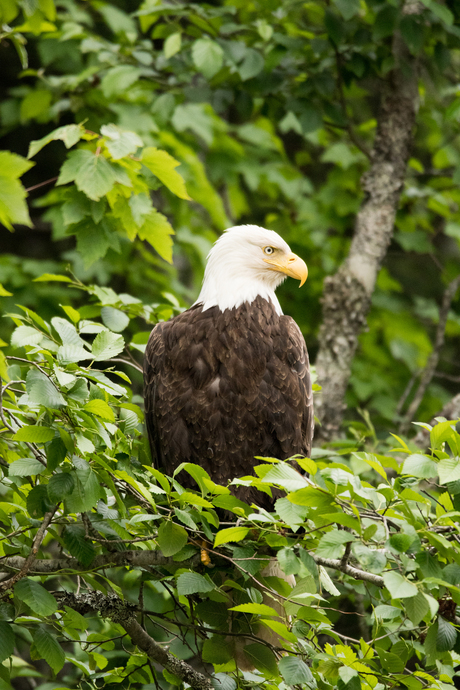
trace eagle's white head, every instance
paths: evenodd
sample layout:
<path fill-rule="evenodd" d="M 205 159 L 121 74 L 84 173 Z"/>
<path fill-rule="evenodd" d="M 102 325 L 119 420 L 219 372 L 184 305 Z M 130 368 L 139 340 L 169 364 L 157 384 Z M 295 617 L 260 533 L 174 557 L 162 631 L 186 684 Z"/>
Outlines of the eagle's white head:
<path fill-rule="evenodd" d="M 217 305 L 221 311 L 239 306 L 245 302 L 252 303 L 258 295 L 272 302 L 278 314 L 283 314 L 274 290 L 289 276 L 299 279 L 302 286 L 307 278 L 308 270 L 304 261 L 291 251 L 289 246 L 276 232 L 254 225 L 245 225 L 230 228 L 216 241 L 208 255 L 202 288 L 196 303 L 203 303 L 203 311 Z"/>

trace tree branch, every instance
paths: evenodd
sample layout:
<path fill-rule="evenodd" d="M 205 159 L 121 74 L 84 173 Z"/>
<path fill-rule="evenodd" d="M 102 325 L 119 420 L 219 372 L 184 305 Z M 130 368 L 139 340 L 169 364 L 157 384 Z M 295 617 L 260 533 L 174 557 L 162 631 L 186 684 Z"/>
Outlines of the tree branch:
<path fill-rule="evenodd" d="M 315 554 L 311 554 L 317 564 L 337 570 L 338 570 L 352 577 L 357 580 L 366 581 L 382 588 L 385 586 L 383 578 L 381 576 L 366 572 L 353 567 L 346 563 L 342 562 L 342 560 L 329 559 L 316 556 Z"/>
<path fill-rule="evenodd" d="M 428 386 L 432 379 L 439 361 L 440 353 L 444 344 L 445 338 L 445 329 L 451 304 L 460 285 L 460 275 L 453 279 L 449 284 L 444 292 L 442 303 L 439 314 L 439 319 L 436 331 L 435 341 L 433 350 L 422 373 L 419 384 L 413 399 L 408 408 L 400 427 L 400 433 L 407 433 L 410 425 L 417 411 Z"/>
<path fill-rule="evenodd" d="M 109 567 L 119 567 L 129 565 L 133 567 L 168 566 L 192 567 L 200 563 L 200 554 L 186 561 L 176 562 L 172 558 L 163 556 L 160 551 L 129 550 L 103 554 L 95 557 L 89 566 L 82 565 L 76 558 L 66 557 L 54 559 L 37 559 L 33 564 L 33 568 L 29 568 L 30 574 L 38 575 L 43 574 L 53 574 L 69 572 L 90 572 Z M 27 559 L 20 556 L 13 556 L 0 559 L 0 572 L 10 572 L 21 571 Z"/>
<path fill-rule="evenodd" d="M 30 575 L 39 575 L 46 574 L 50 575 L 78 572 L 92 572 L 110 567 L 122 567 L 128 565 L 136 568 L 143 567 L 167 566 L 194 567 L 200 563 L 200 555 L 196 554 L 193 558 L 178 563 L 171 558 L 163 556 L 160 551 L 129 550 L 97 555 L 89 566 L 84 566 L 75 558 L 66 557 L 55 559 L 36 559 L 29 571 Z M 384 586 L 383 579 L 379 576 L 362 571 L 340 560 L 326 559 L 312 554 L 315 561 L 320 565 L 342 571 L 356 579 L 370 582 L 380 587 Z M 19 556 L 13 556 L 0 559 L 0 572 L 20 571 L 24 566 L 26 559 Z M 252 576 L 255 582 L 268 591 L 281 598 L 286 599 L 273 590 L 265 587 Z M 235 560 L 216 551 L 209 550 L 213 553 L 226 559 L 237 565 Z M 239 566 L 243 572 L 248 572 Z"/>
<path fill-rule="evenodd" d="M 358 345 L 358 338 L 365 324 L 377 276 L 393 234 L 394 221 L 405 176 L 418 100 L 417 79 L 417 62 L 408 52 L 400 36 L 396 32 L 393 42 L 393 53 L 397 66 L 388 76 L 385 83 L 369 170 L 362 176 L 361 183 L 365 196 L 356 219 L 354 235 L 348 255 L 336 274 L 325 279 L 323 302 L 323 320 L 319 335 L 320 348 L 316 361 L 316 367 L 322 390 L 316 403 L 316 412 L 322 425 L 319 429 L 319 438 L 329 440 L 336 435 L 341 423 L 345 407 L 344 398 L 350 375 L 352 361 Z M 418 13 L 423 5 L 407 0 L 402 13 Z"/>
<path fill-rule="evenodd" d="M 133 644 L 146 653 L 148 657 L 176 676 L 196 690 L 212 690 L 212 685 L 210 679 L 193 669 L 190 665 L 174 656 L 155 641 L 136 620 L 135 616 L 136 606 L 122 601 L 119 597 L 112 593 L 105 596 L 95 590 L 81 594 L 76 594 L 58 592 L 54 594 L 62 606 L 66 605 L 83 615 L 88 612 L 98 611 L 102 617 L 111 619 L 114 623 L 118 623 L 129 635 Z"/>

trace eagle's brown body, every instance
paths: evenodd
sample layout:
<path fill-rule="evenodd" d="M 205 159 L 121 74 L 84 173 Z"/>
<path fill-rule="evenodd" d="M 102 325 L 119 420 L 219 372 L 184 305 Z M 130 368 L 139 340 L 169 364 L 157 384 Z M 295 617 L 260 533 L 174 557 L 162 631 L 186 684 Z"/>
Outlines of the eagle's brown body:
<path fill-rule="evenodd" d="M 303 336 L 291 316 L 278 315 L 271 302 L 259 296 L 253 302 L 222 311 L 216 306 L 205 310 L 198 304 L 167 322 L 158 324 L 153 330 L 146 349 L 144 367 L 146 424 L 155 465 L 171 475 L 181 462 L 193 462 L 203 467 L 215 482 L 225 484 L 228 480 L 250 474 L 254 465 L 261 463 L 253 456 L 265 456 L 285 459 L 295 454 L 310 455 L 313 430 L 312 392 L 308 356 Z M 270 507 L 270 501 L 267 496 L 252 488 L 240 487 L 235 491 L 241 499 Z M 193 480 L 184 472 L 178 479 L 186 486 L 194 486 Z"/>

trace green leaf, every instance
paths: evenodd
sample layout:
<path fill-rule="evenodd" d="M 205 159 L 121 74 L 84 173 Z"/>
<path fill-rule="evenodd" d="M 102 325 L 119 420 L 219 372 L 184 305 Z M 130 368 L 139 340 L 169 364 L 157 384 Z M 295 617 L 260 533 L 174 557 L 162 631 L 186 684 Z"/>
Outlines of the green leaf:
<path fill-rule="evenodd" d="M 289 548 L 283 548 L 278 551 L 277 555 L 277 559 L 283 572 L 287 575 L 294 575 L 298 573 L 301 568 L 301 562 L 299 558 L 294 553 L 293 549 Z"/>
<path fill-rule="evenodd" d="M 116 67 L 110 68 L 102 80 L 101 87 L 105 97 L 110 99 L 117 95 L 126 92 L 139 78 L 142 70 L 132 65 L 117 65 Z"/>
<path fill-rule="evenodd" d="M 355 537 L 351 534 L 343 530 L 333 530 L 323 535 L 316 550 L 316 554 L 325 558 L 340 558 L 344 552 L 344 544 L 355 540 Z"/>
<path fill-rule="evenodd" d="M 215 538 L 214 547 L 230 542 L 237 542 L 242 540 L 246 537 L 249 532 L 249 528 L 241 527 L 234 527 L 222 530 L 217 533 Z"/>
<path fill-rule="evenodd" d="M 457 632 L 455 627 L 449 622 L 445 620 L 442 616 L 438 616 L 438 630 L 436 640 L 436 647 L 439 652 L 443 652 L 450 651 L 454 647 L 457 637 Z"/>
<path fill-rule="evenodd" d="M 237 686 L 236 681 L 230 676 L 225 673 L 217 673 L 213 676 L 211 676 L 211 682 L 214 690 L 236 690 Z"/>
<path fill-rule="evenodd" d="M 63 345 L 58 348 L 57 353 L 57 357 L 60 364 L 77 363 L 83 360 L 93 359 L 92 354 L 82 347 L 75 345 Z"/>
<path fill-rule="evenodd" d="M 73 281 L 66 276 L 55 274 L 45 273 L 40 276 L 36 278 L 34 278 L 33 282 L 65 282 L 70 283 Z"/>
<path fill-rule="evenodd" d="M 64 545 L 71 555 L 75 557 L 84 566 L 89 566 L 95 557 L 96 551 L 92 543 L 86 538 L 84 529 L 75 525 L 67 525 L 64 531 L 63 538 Z"/>
<path fill-rule="evenodd" d="M 269 616 L 274 616 L 278 617 L 280 615 L 276 610 L 269 606 L 264 604 L 248 603 L 247 604 L 243 604 L 232 607 L 229 610 L 252 614 L 256 615 Z"/>
<path fill-rule="evenodd" d="M 142 163 L 174 194 L 180 198 L 190 201 L 190 197 L 187 192 L 183 178 L 175 169 L 179 165 L 178 161 L 165 151 L 153 147 L 149 147 L 144 149 L 142 156 Z"/>
<path fill-rule="evenodd" d="M 409 15 L 403 17 L 399 25 L 399 29 L 404 40 L 412 53 L 416 55 L 420 52 L 423 46 L 424 36 L 423 25 L 418 17 Z"/>
<path fill-rule="evenodd" d="M 392 7 L 391 5 L 385 4 L 375 17 L 373 28 L 373 37 L 374 41 L 378 41 L 381 39 L 392 35 L 395 29 L 398 15 L 398 11 L 396 7 Z"/>
<path fill-rule="evenodd" d="M 75 181 L 76 187 L 85 194 L 90 199 L 97 201 L 112 189 L 116 181 L 116 175 L 114 170 L 106 158 L 101 154 L 97 155 L 87 150 L 79 149 L 70 153 L 66 161 L 63 165 L 56 185 L 62 185 Z"/>
<path fill-rule="evenodd" d="M 65 499 L 67 511 L 71 513 L 85 512 L 93 508 L 99 499 L 104 496 L 103 491 L 100 486 L 100 482 L 95 472 L 90 469 L 82 470 L 78 469 L 76 473 L 73 477 L 75 481 L 75 487 L 72 493 L 68 495 Z M 74 458 L 74 464 L 76 464 L 75 456 Z"/>
<path fill-rule="evenodd" d="M 65 653 L 54 637 L 46 630 L 40 626 L 36 631 L 34 635 L 34 646 L 41 658 L 42 658 L 46 661 L 56 674 L 61 670 L 65 662 Z"/>
<path fill-rule="evenodd" d="M 84 405 L 84 409 L 110 422 L 115 422 L 115 416 L 113 411 L 110 407 L 105 401 L 98 399 L 93 399 L 88 402 Z"/>
<path fill-rule="evenodd" d="M 36 329 L 30 326 L 18 326 L 13 333 L 11 339 L 11 345 L 15 347 L 32 346 L 40 344 L 43 338 L 43 334 Z"/>
<path fill-rule="evenodd" d="M 0 297 L 11 296 L 14 294 L 12 293 L 11 293 L 5 289 L 3 285 L 0 282 Z"/>
<path fill-rule="evenodd" d="M 298 640 L 296 635 L 293 632 L 289 631 L 286 625 L 280 621 L 266 618 L 261 618 L 260 622 L 263 627 L 273 630 L 276 634 L 289 642 L 296 644 Z"/>
<path fill-rule="evenodd" d="M 278 663 L 279 670 L 284 680 L 287 685 L 301 685 L 305 684 L 315 688 L 316 683 L 312 674 L 308 666 L 301 658 L 294 656 L 285 656 Z"/>
<path fill-rule="evenodd" d="M 21 121 L 25 122 L 31 119 L 33 119 L 46 116 L 50 106 L 52 97 L 51 92 L 45 89 L 39 88 L 38 89 L 29 91 L 21 103 L 20 110 L 20 117 Z"/>
<path fill-rule="evenodd" d="M 263 69 L 265 64 L 264 59 L 261 53 L 249 47 L 246 51 L 244 59 L 238 70 L 240 76 L 242 81 L 246 81 L 258 75 Z"/>
<path fill-rule="evenodd" d="M 66 401 L 52 381 L 47 376 L 37 369 L 33 368 L 28 372 L 26 380 L 26 388 L 30 403 L 47 407 L 58 408 L 66 405 Z"/>
<path fill-rule="evenodd" d="M 221 630 L 228 630 L 228 620 L 229 616 L 227 607 L 224 604 L 205 599 L 196 606 L 196 614 L 198 618 L 206 623 L 213 628 Z"/>
<path fill-rule="evenodd" d="M 55 599 L 42 585 L 28 578 L 22 578 L 14 587 L 14 593 L 17 598 L 25 603 L 37 614 L 41 616 L 48 616 L 54 613 L 58 607 Z"/>
<path fill-rule="evenodd" d="M 81 318 L 80 314 L 77 310 L 70 306 L 60 304 L 61 308 L 63 309 L 66 314 L 75 324 L 79 322 Z"/>
<path fill-rule="evenodd" d="M 307 484 L 306 480 L 301 474 L 285 463 L 278 463 L 269 469 L 269 470 L 264 476 L 262 480 L 265 483 L 271 483 L 276 484 L 289 491 L 295 491 L 304 488 Z"/>
<path fill-rule="evenodd" d="M 437 467 L 439 476 L 439 480 L 440 484 L 445 484 L 451 482 L 457 481 L 460 477 L 460 462 L 458 457 L 447 457 L 449 458 L 444 458 L 438 463 Z"/>
<path fill-rule="evenodd" d="M 21 441 L 35 443 L 44 443 L 50 441 L 54 438 L 55 432 L 54 430 L 48 427 L 33 425 L 23 427 L 17 431 L 13 438 L 16 441 Z"/>
<path fill-rule="evenodd" d="M 223 63 L 223 51 L 219 44 L 208 38 L 200 38 L 194 42 L 192 49 L 192 58 L 195 66 L 207 79 L 211 79 L 221 68 Z"/>
<path fill-rule="evenodd" d="M 225 664 L 232 659 L 232 654 L 231 647 L 222 636 L 216 635 L 205 640 L 203 645 L 202 654 L 203 661 L 217 665 Z"/>
<path fill-rule="evenodd" d="M 454 421 L 449 420 L 447 421 L 441 422 L 435 425 L 430 432 L 430 443 L 432 448 L 435 449 L 441 448 L 443 443 L 452 439 L 455 439 L 455 431 L 454 429 L 455 425 Z"/>
<path fill-rule="evenodd" d="M 278 668 L 276 658 L 272 651 L 263 644 L 256 643 L 254 644 L 246 645 L 244 648 L 244 653 L 247 657 L 260 672 L 269 678 L 277 676 Z"/>
<path fill-rule="evenodd" d="M 421 0 L 424 5 L 428 8 L 442 21 L 449 26 L 452 26 L 454 22 L 454 17 L 451 11 L 444 5 L 433 0 Z"/>
<path fill-rule="evenodd" d="M 414 541 L 416 537 L 408 534 L 401 533 L 397 533 L 390 536 L 389 543 L 391 547 L 400 553 L 406 553 Z"/>
<path fill-rule="evenodd" d="M 54 317 L 51 321 L 52 326 L 58 334 L 62 343 L 68 345 L 77 345 L 81 347 L 85 344 L 84 340 L 79 336 L 73 323 L 71 323 L 66 319 L 59 317 Z"/>
<path fill-rule="evenodd" d="M 46 512 L 50 511 L 54 506 L 49 497 L 46 484 L 44 484 L 34 486 L 28 494 L 26 502 L 27 506 L 27 509 L 32 517 L 36 518 L 40 518 L 44 516 Z"/>
<path fill-rule="evenodd" d="M 305 488 L 291 493 L 287 497 L 289 501 L 295 505 L 306 506 L 324 509 L 327 510 L 331 508 L 334 502 L 333 497 L 326 492 L 318 488 L 311 486 Z"/>
<path fill-rule="evenodd" d="M 359 13 L 360 9 L 360 0 L 332 0 L 344 19 L 347 21 Z"/>
<path fill-rule="evenodd" d="M 93 358 L 97 361 L 106 361 L 120 353 L 124 348 L 124 340 L 121 335 L 117 335 L 108 331 L 103 331 L 98 333 L 92 344 L 92 352 Z"/>
<path fill-rule="evenodd" d="M 77 226 L 74 231 L 77 242 L 77 249 L 82 256 L 85 268 L 87 268 L 99 259 L 104 257 L 111 245 L 110 238 L 110 234 L 106 232 L 103 224 L 96 226 L 88 219 Z M 117 249 L 114 245 L 111 249 Z"/>
<path fill-rule="evenodd" d="M 46 468 L 42 463 L 33 458 L 22 458 L 15 461 L 9 465 L 9 475 L 12 475 L 20 477 L 27 476 L 34 476 L 42 473 Z"/>
<path fill-rule="evenodd" d="M 177 590 L 179 595 L 188 595 L 198 593 L 206 593 L 211 591 L 215 588 L 214 584 L 199 574 L 191 572 L 186 572 L 179 575 L 177 582 Z"/>
<path fill-rule="evenodd" d="M 435 462 L 425 455 L 419 454 L 413 454 L 405 459 L 400 473 L 425 479 L 436 477 L 438 474 L 438 467 Z"/>
<path fill-rule="evenodd" d="M 327 148 L 321 157 L 321 162 L 326 162 L 335 163 L 345 170 L 347 169 L 356 162 L 360 160 L 360 155 L 353 152 L 349 146 L 342 142 L 338 142 Z"/>
<path fill-rule="evenodd" d="M 408 616 L 412 623 L 416 626 L 421 622 L 429 611 L 429 606 L 427 601 L 423 593 L 419 592 L 417 595 L 406 599 L 404 603 L 405 608 Z"/>
<path fill-rule="evenodd" d="M 212 499 L 212 502 L 215 507 L 232 512 L 238 515 L 247 515 L 252 512 L 249 506 L 245 503 L 234 496 L 230 494 L 221 494 Z"/>
<path fill-rule="evenodd" d="M 392 598 L 400 599 L 413 597 L 417 595 L 418 591 L 417 587 L 406 579 L 396 571 L 388 571 L 383 574 L 383 579 L 386 587 L 389 591 Z"/>
<path fill-rule="evenodd" d="M 73 492 L 75 485 L 74 477 L 68 472 L 63 472 L 51 476 L 47 486 L 48 493 L 50 500 L 56 503 L 61 501 Z"/>
<path fill-rule="evenodd" d="M 101 126 L 101 134 L 106 138 L 106 146 L 114 160 L 118 160 L 130 154 L 134 154 L 137 150 L 139 148 L 143 146 L 143 140 L 134 132 L 124 130 L 113 124 L 109 124 Z"/>
<path fill-rule="evenodd" d="M 0 664 L 4 661 L 14 653 L 15 643 L 15 636 L 12 627 L 9 623 L 0 620 Z"/>
<path fill-rule="evenodd" d="M 165 216 L 154 209 L 148 213 L 145 217 L 143 225 L 138 230 L 139 239 L 148 241 L 161 257 L 172 264 L 172 252 L 173 242 L 170 236 L 174 234 L 174 230 Z"/>
<path fill-rule="evenodd" d="M 181 32 L 176 32 L 169 35 L 164 42 L 163 49 L 166 60 L 167 59 L 171 58 L 181 50 L 182 43 Z"/>
<path fill-rule="evenodd" d="M 104 324 L 108 328 L 112 331 L 117 332 L 121 332 L 129 325 L 130 319 L 128 315 L 121 311 L 112 307 L 106 307 L 108 306 L 102 308 L 101 313 L 101 317 Z"/>
<path fill-rule="evenodd" d="M 160 526 L 158 533 L 158 544 L 164 556 L 169 557 L 179 552 L 185 545 L 187 543 L 188 537 L 186 530 L 182 527 L 170 521 L 164 521 Z"/>
<path fill-rule="evenodd" d="M 67 149 L 71 148 L 73 146 L 81 139 L 85 132 L 84 127 L 80 124 L 70 124 L 56 129 L 39 140 L 34 140 L 30 142 L 28 156 L 29 159 L 36 155 L 41 149 L 53 140 L 59 140 L 63 141 Z"/>
<path fill-rule="evenodd" d="M 47 465 L 49 470 L 53 472 L 65 458 L 67 453 L 67 449 L 62 439 L 57 437 L 56 437 L 47 445 L 45 450 L 47 459 Z M 73 443 L 71 443 L 69 452 L 73 454 L 74 448 Z M 70 440 L 70 436 L 64 430 L 60 430 L 66 434 Z"/>
<path fill-rule="evenodd" d="M 192 530 L 197 531 L 198 529 L 197 525 L 194 521 L 189 513 L 183 510 L 174 507 L 174 512 L 178 519 L 184 524 Z"/>
<path fill-rule="evenodd" d="M 18 155 L 7 151 L 0 151 L 0 223 L 10 230 L 14 229 L 12 223 L 17 223 L 31 227 L 31 222 L 26 202 L 25 201 L 27 194 L 24 188 L 18 179 L 21 176 L 34 165 Z"/>

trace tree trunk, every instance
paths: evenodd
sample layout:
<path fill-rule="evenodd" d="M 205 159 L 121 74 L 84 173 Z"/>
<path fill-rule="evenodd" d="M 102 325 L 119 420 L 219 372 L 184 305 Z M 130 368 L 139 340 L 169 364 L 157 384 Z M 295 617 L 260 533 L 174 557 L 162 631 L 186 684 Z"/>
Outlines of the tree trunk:
<path fill-rule="evenodd" d="M 316 413 L 322 423 L 317 436 L 322 440 L 329 440 L 337 434 L 345 408 L 344 399 L 351 371 L 351 364 L 357 348 L 359 336 L 364 327 L 377 277 L 393 234 L 394 221 L 405 176 L 418 100 L 416 60 L 408 54 L 399 35 L 395 35 L 393 45 L 396 67 L 389 75 L 384 85 L 374 144 L 370 155 L 371 163 L 369 170 L 362 176 L 361 183 L 366 196 L 357 215 L 354 234 L 348 256 L 335 275 L 325 279 L 323 299 L 323 319 L 319 334 L 320 349 L 316 361 L 318 381 L 323 388 L 316 403 Z M 419 3 L 407 3 L 403 10 L 406 14 L 420 12 Z"/>

